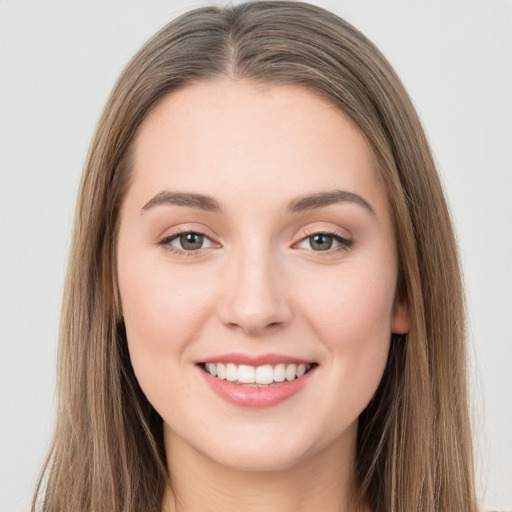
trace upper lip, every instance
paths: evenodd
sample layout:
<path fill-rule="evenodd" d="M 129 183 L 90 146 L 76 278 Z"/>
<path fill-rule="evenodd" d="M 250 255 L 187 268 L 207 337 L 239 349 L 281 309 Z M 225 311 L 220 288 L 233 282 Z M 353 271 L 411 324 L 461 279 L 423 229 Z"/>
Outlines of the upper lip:
<path fill-rule="evenodd" d="M 313 364 L 314 361 L 281 354 L 254 354 L 232 353 L 226 353 L 197 361 L 198 364 L 203 363 L 233 363 L 238 365 L 242 364 L 256 367 L 266 365 L 289 364 Z"/>

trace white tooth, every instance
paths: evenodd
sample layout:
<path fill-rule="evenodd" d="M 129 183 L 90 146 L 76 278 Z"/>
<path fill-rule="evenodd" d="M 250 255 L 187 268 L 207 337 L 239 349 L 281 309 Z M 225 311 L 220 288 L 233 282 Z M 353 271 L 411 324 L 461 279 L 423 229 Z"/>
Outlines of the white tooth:
<path fill-rule="evenodd" d="M 283 364 L 279 364 L 274 367 L 274 381 L 277 382 L 283 382 L 285 379 L 285 365 Z"/>
<path fill-rule="evenodd" d="M 294 380 L 296 375 L 297 367 L 295 364 L 289 364 L 291 365 L 287 365 L 285 374 L 286 380 L 290 381 Z"/>
<path fill-rule="evenodd" d="M 303 376 L 305 374 L 306 366 L 305 364 L 301 364 L 297 366 L 296 374 L 297 378 L 299 378 Z"/>
<path fill-rule="evenodd" d="M 226 377 L 226 369 L 225 365 L 221 363 L 217 363 L 217 377 L 220 379 L 224 380 Z"/>
<path fill-rule="evenodd" d="M 214 363 L 206 363 L 205 367 L 208 372 L 209 373 L 213 376 L 216 376 L 217 374 L 217 365 Z"/>
<path fill-rule="evenodd" d="M 274 378 L 274 373 L 273 369 L 271 365 L 263 365 L 265 366 L 260 366 L 256 368 L 256 372 L 255 379 L 256 383 L 261 384 L 269 384 L 273 382 Z"/>
<path fill-rule="evenodd" d="M 226 380 L 232 382 L 236 381 L 238 377 L 238 373 L 236 364 L 231 363 L 227 363 L 226 368 Z"/>
<path fill-rule="evenodd" d="M 238 367 L 238 381 L 241 383 L 254 383 L 255 381 L 255 371 L 254 367 L 246 365 L 241 365 L 239 366 Z"/>

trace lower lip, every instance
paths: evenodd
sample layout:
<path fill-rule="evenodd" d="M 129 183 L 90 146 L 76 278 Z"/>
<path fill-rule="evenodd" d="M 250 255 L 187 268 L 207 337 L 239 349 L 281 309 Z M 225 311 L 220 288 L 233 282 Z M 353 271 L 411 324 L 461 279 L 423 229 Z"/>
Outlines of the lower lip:
<path fill-rule="evenodd" d="M 232 382 L 214 377 L 200 368 L 199 370 L 210 387 L 215 393 L 225 400 L 237 406 L 249 408 L 265 408 L 274 406 L 282 402 L 296 394 L 306 385 L 316 368 L 315 366 L 303 376 L 292 381 L 286 381 L 263 387 L 236 384 Z"/>

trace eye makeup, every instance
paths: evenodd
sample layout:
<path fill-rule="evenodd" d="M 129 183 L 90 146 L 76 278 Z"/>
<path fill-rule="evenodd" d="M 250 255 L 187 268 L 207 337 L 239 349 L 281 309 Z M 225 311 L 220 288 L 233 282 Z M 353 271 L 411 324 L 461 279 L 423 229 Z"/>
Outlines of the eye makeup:
<path fill-rule="evenodd" d="M 200 251 L 221 246 L 208 236 L 200 231 L 187 230 L 179 230 L 166 236 L 158 241 L 157 245 L 163 248 L 167 251 L 178 256 L 194 256 Z M 330 230 L 312 230 L 305 233 L 305 236 L 297 243 L 292 246 L 295 248 L 309 250 L 316 253 L 323 254 L 331 254 L 338 251 L 350 249 L 354 244 L 353 240 L 348 239 L 336 231 Z"/>

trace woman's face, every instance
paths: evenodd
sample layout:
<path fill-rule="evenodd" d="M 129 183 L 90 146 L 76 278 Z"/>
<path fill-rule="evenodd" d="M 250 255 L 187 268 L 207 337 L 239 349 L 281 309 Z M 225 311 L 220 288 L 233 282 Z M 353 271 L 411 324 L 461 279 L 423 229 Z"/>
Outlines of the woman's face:
<path fill-rule="evenodd" d="M 358 417 L 376 390 L 386 364 L 391 333 L 408 330 L 407 310 L 395 302 L 397 259 L 390 209 L 374 160 L 365 140 L 339 110 L 300 86 L 257 86 L 251 82 L 226 80 L 188 86 L 165 97 L 142 124 L 135 142 L 133 178 L 121 211 L 117 258 L 121 301 L 132 365 L 143 392 L 164 420 L 166 444 L 233 468 L 262 470 L 285 469 L 329 450 L 354 453 Z"/>

